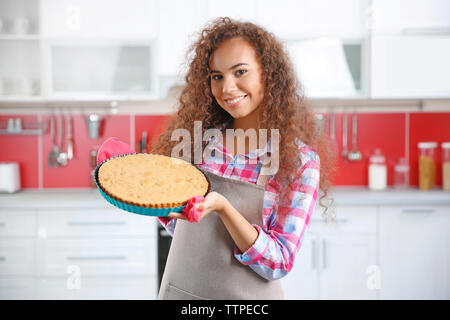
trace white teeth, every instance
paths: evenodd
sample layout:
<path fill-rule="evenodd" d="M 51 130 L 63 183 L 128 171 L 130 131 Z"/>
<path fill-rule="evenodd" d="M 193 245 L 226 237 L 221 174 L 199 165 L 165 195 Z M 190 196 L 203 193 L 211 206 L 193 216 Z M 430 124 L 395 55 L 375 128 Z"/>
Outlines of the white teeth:
<path fill-rule="evenodd" d="M 240 101 L 245 98 L 245 94 L 244 96 L 242 96 L 232 100 L 227 100 L 225 101 L 229 104 L 234 104 Z"/>

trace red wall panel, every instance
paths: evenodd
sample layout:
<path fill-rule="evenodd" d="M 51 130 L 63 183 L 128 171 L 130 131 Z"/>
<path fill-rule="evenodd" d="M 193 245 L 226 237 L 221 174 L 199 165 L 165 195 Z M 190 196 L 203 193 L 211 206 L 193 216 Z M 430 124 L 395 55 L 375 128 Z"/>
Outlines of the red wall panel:
<path fill-rule="evenodd" d="M 22 188 L 38 188 L 38 135 L 0 135 L 0 160 L 5 162 L 12 161 L 19 163 L 21 174 L 21 184 Z M 5 123 L 10 119 L 14 119 L 18 118 L 22 120 L 22 123 L 30 121 L 31 122 L 37 122 L 37 116 L 33 115 L 28 116 L 18 115 L 0 115 L 0 122 Z"/>
<path fill-rule="evenodd" d="M 74 157 L 74 159 L 68 162 L 67 166 L 54 168 L 47 167 L 47 158 L 53 144 L 49 133 L 43 139 L 43 188 L 82 188 L 89 187 L 91 183 L 90 166 L 90 159 L 89 154 L 92 149 L 97 149 L 106 138 L 111 137 L 117 137 L 125 142 L 130 143 L 130 116 L 126 115 L 110 115 L 105 118 L 103 127 L 102 134 L 98 139 L 93 139 L 89 138 L 87 125 L 84 116 L 78 115 L 73 117 Z"/>
<path fill-rule="evenodd" d="M 117 137 L 130 145 L 134 140 L 134 148 L 138 151 L 138 143 L 142 136 L 143 131 L 148 131 L 149 151 L 154 140 L 166 129 L 171 116 L 167 115 L 154 116 L 148 115 L 110 115 L 105 119 L 102 134 L 98 139 L 89 139 L 86 122 L 84 116 L 76 115 L 73 118 L 74 154 L 75 158 L 64 167 L 52 168 L 47 167 L 47 159 L 52 143 L 49 132 L 40 137 L 36 136 L 0 135 L 0 161 L 19 161 L 22 173 L 22 187 L 27 188 L 39 188 L 39 168 L 42 173 L 41 180 L 42 188 L 83 188 L 91 186 L 90 163 L 89 153 L 93 149 L 97 149 L 103 141 L 110 137 Z M 342 150 L 342 126 L 343 114 L 336 114 L 337 171 L 334 181 L 334 185 L 357 186 L 366 186 L 368 182 L 368 161 L 375 148 L 380 148 L 386 157 L 388 166 L 388 186 L 393 184 L 393 168 L 400 158 L 409 156 L 409 160 L 411 168 L 410 177 L 410 184 L 417 187 L 417 142 L 422 141 L 434 141 L 439 142 L 450 141 L 450 113 L 413 113 L 409 114 L 401 113 L 388 114 L 374 113 L 358 114 L 358 149 L 363 155 L 362 161 L 356 162 L 344 161 L 340 155 Z M 10 118 L 20 117 L 24 121 L 37 121 L 37 115 L 26 116 L 2 115 L 0 119 L 3 122 Z M 352 115 L 348 114 L 349 125 L 348 132 L 348 147 L 352 148 Z M 437 173 L 437 186 L 441 185 L 441 171 L 439 162 Z M 44 115 L 41 119 L 48 120 L 50 115 Z M 325 134 L 330 134 L 326 125 Z M 437 154 L 440 158 L 440 149 Z M 40 158 L 38 162 L 40 149 Z"/>
<path fill-rule="evenodd" d="M 410 184 L 414 186 L 418 186 L 418 148 L 417 146 L 418 142 L 433 141 L 438 142 L 438 147 L 436 150 L 438 161 L 436 168 L 436 184 L 441 187 L 442 183 L 442 179 L 441 174 L 442 170 L 441 163 L 441 152 L 440 143 L 446 141 L 450 141 L 450 113 L 410 113 L 410 137 L 409 141 L 411 173 L 410 178 Z"/>

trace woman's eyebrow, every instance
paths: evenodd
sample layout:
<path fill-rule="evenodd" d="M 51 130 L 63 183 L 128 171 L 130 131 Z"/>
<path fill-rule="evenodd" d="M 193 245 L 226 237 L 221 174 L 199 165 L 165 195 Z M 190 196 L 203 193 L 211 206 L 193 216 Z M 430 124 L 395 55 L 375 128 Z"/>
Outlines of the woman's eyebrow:
<path fill-rule="evenodd" d="M 234 69 L 243 65 L 249 65 L 246 63 L 239 63 L 237 64 L 236 64 L 230 68 L 228 69 L 230 70 Z M 216 70 L 211 70 L 210 73 L 220 73 L 220 71 Z"/>

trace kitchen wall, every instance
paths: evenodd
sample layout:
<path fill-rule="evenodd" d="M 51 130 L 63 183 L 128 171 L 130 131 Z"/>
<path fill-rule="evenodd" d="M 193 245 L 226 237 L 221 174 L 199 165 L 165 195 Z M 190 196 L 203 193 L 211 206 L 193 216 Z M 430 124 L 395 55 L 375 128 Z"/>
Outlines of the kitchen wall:
<path fill-rule="evenodd" d="M 65 167 L 51 168 L 47 166 L 47 158 L 53 144 L 48 130 L 43 136 L 31 135 L 0 135 L 0 161 L 16 161 L 20 163 L 22 187 L 34 189 L 61 188 L 86 188 L 91 186 L 90 165 L 90 151 L 99 147 L 104 140 L 109 137 L 117 137 L 136 148 L 143 131 L 147 131 L 149 135 L 149 140 L 155 139 L 164 129 L 171 115 L 141 115 L 110 115 L 105 119 L 101 134 L 98 139 L 89 139 L 87 127 L 84 117 L 80 115 L 73 115 L 74 157 Z M 363 161 L 352 163 L 344 161 L 338 156 L 337 164 L 338 168 L 334 184 L 338 186 L 366 186 L 368 182 L 367 173 L 368 159 L 375 148 L 381 148 L 387 159 L 388 169 L 388 185 L 393 185 L 393 168 L 400 158 L 404 157 L 408 159 L 411 167 L 410 176 L 410 183 L 413 187 L 418 185 L 418 163 L 417 142 L 422 141 L 450 141 L 450 112 L 440 113 L 358 113 L 358 149 L 363 153 Z M 25 115 L 3 114 L 0 118 L 0 122 L 4 122 L 11 118 L 21 118 L 23 123 L 47 120 L 49 115 Z M 335 114 L 336 120 L 337 155 L 341 153 L 342 146 L 342 125 L 343 113 Z M 441 169 L 438 165 L 437 176 L 437 185 L 441 186 Z M 349 116 L 349 148 L 351 148 L 351 113 Z M 328 126 L 324 126 L 324 133 L 328 134 Z M 440 151 L 438 147 L 438 156 L 440 159 Z"/>

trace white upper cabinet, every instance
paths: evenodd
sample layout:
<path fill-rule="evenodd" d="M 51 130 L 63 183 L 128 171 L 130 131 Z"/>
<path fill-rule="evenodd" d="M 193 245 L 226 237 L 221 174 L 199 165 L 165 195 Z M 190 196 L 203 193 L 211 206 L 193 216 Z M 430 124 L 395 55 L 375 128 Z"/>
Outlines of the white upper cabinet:
<path fill-rule="evenodd" d="M 41 0 L 41 6 L 42 20 L 41 32 L 44 37 L 53 37 L 102 38 L 122 38 L 131 39 L 154 38 L 157 33 L 157 26 L 158 12 L 156 0 L 97 0 L 93 1 L 87 0 Z"/>
<path fill-rule="evenodd" d="M 209 20 L 220 17 L 229 17 L 236 20 L 254 22 L 256 21 L 256 10 L 261 1 L 254 0 L 248 0 L 244 1 L 236 0 L 230 0 L 225 2 L 214 0 L 207 0 L 207 19 Z"/>
<path fill-rule="evenodd" d="M 450 34 L 450 1 L 446 0 L 373 0 L 372 5 L 373 22 L 372 26 L 374 34 L 378 34 L 427 35 Z"/>
<path fill-rule="evenodd" d="M 277 1 L 265 0 L 259 0 L 256 7 L 257 15 L 257 22 L 267 28 L 277 36 L 286 39 L 290 39 L 307 38 L 325 36 L 334 36 L 350 38 L 358 38 L 363 36 L 367 33 L 366 16 L 368 5 L 368 0 L 346 0 L 342 1 L 324 0 L 281 0 Z"/>
<path fill-rule="evenodd" d="M 376 36 L 372 38 L 371 57 L 371 98 L 441 98 L 450 97 L 450 65 L 449 61 L 450 53 L 450 36 Z"/>
<path fill-rule="evenodd" d="M 190 1 L 178 0 L 158 0 L 159 13 L 158 24 L 158 72 L 160 76 L 177 75 L 183 75 L 186 68 L 186 55 L 188 48 L 193 42 L 197 38 L 197 34 L 207 21 L 207 0 L 194 0 Z"/>
<path fill-rule="evenodd" d="M 450 1 L 444 0 L 398 0 L 394 1 L 374 0 L 372 4 L 372 15 L 371 68 L 370 72 L 371 82 L 371 98 L 450 98 L 450 65 L 447 60 L 450 55 Z"/>

